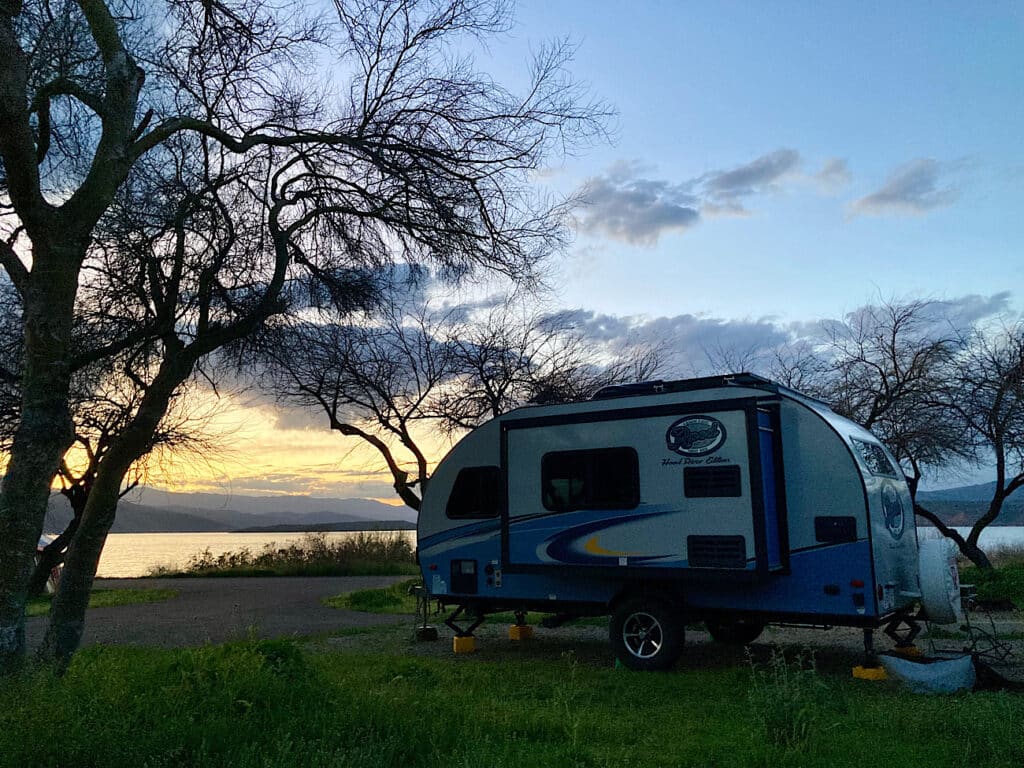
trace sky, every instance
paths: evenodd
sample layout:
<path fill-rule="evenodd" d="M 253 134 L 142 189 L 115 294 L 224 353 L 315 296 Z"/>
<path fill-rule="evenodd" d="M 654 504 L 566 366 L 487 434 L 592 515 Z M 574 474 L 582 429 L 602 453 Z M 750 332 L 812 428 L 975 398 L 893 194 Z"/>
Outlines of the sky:
<path fill-rule="evenodd" d="M 539 173 L 536 181 L 566 195 L 584 188 L 586 204 L 576 210 L 576 238 L 553 274 L 556 305 L 576 311 L 582 326 L 597 337 L 641 329 L 671 330 L 683 350 L 758 343 L 784 333 L 787 327 L 842 315 L 881 297 L 925 297 L 944 301 L 973 317 L 1019 314 L 1024 290 L 1024 3 L 617 2 L 564 0 L 521 0 L 513 28 L 476 58 L 478 67 L 511 86 L 523 83 L 529 54 L 551 39 L 566 38 L 577 47 L 571 73 L 616 110 L 611 142 L 596 145 Z M 262 399 L 237 395 L 224 402 L 217 428 L 235 436 L 230 451 L 164 474 L 188 490 L 374 497 L 395 501 L 370 454 L 356 450 L 314 419 L 285 418 Z"/>

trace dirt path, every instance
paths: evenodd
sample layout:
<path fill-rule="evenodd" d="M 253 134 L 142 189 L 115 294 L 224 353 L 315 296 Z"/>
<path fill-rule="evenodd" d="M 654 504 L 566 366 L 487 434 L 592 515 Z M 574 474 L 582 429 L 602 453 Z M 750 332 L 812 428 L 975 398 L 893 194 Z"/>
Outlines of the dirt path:
<path fill-rule="evenodd" d="M 186 647 L 244 638 L 251 632 L 260 637 L 306 636 L 348 628 L 409 622 L 408 617 L 362 613 L 331 608 L 321 604 L 323 598 L 341 593 L 388 585 L 407 577 L 379 577 L 255 578 L 125 579 L 101 579 L 96 582 L 96 589 L 143 589 L 164 588 L 176 590 L 179 596 L 166 601 L 88 610 L 83 646 L 100 643 L 170 647 Z M 28 619 L 27 632 L 29 645 L 32 649 L 41 641 L 46 625 L 45 616 Z"/>
<path fill-rule="evenodd" d="M 385 586 L 407 577 L 375 577 L 164 579 L 97 580 L 96 588 L 131 589 L 169 588 L 178 591 L 178 596 L 168 601 L 92 609 L 88 613 L 83 646 L 98 643 L 171 647 L 185 647 L 245 638 L 251 633 L 259 637 L 304 637 L 352 628 L 404 624 L 411 628 L 413 617 L 355 612 L 330 608 L 321 602 L 324 597 L 357 590 Z M 506 624 L 491 620 L 479 628 L 477 660 L 502 659 L 516 656 L 554 658 L 566 653 L 597 664 L 607 663 L 611 656 L 606 626 L 571 625 L 552 630 L 537 628 L 537 640 L 526 644 L 508 642 Z M 751 650 L 755 657 L 767 656 L 773 646 L 812 650 L 820 668 L 848 673 L 850 666 L 863 662 L 863 638 L 860 630 L 843 628 L 821 631 L 770 626 Z M 687 630 L 687 648 L 681 665 L 698 667 L 745 664 L 747 651 L 714 643 L 698 626 Z M 1024 678 L 1021 662 L 1024 657 L 1021 614 L 1000 615 L 997 626 L 1000 635 L 1013 637 L 1013 678 Z M 440 642 L 408 646 L 408 633 L 401 633 L 403 651 L 421 655 L 451 656 L 450 631 L 441 624 L 441 616 L 431 619 L 441 630 Z M 41 640 L 47 618 L 39 616 L 28 621 L 28 640 L 31 648 Z M 335 636 L 328 641 L 331 645 L 358 647 L 367 642 L 367 637 Z M 888 650 L 892 644 L 881 632 L 875 633 L 878 651 Z M 956 650 L 962 640 L 936 640 L 938 646 Z M 373 646 L 389 641 L 375 634 Z M 926 651 L 929 643 L 922 637 L 921 648 Z"/>

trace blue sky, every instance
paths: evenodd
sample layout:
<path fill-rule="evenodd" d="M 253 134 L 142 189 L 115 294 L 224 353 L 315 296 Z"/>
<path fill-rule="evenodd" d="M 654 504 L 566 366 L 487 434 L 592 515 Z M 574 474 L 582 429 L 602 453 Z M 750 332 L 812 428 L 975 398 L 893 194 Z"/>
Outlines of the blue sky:
<path fill-rule="evenodd" d="M 579 326 L 601 342 L 632 336 L 668 339 L 697 374 L 707 348 L 747 349 L 777 345 L 795 326 L 840 316 L 878 298 L 942 298 L 952 314 L 971 320 L 1024 309 L 1024 146 L 1024 3 L 971 3 L 607 2 L 572 0 L 519 0 L 514 28 L 476 59 L 478 67 L 511 87 L 524 84 L 529 51 L 554 38 L 568 37 L 579 46 L 571 72 L 617 110 L 615 141 L 570 158 L 537 180 L 567 194 L 587 184 L 591 203 L 577 212 L 580 232 L 554 279 L 558 292 L 551 307 L 576 309 Z M 225 407 L 224 426 L 247 451 L 213 458 L 189 488 L 254 493 L 301 492 L 316 495 L 394 498 L 376 456 L 359 453 L 310 416 L 308 428 L 289 424 L 268 403 L 237 401 Z M 938 486 L 988 480 L 986 472 L 941 477 Z"/>
<path fill-rule="evenodd" d="M 1024 279 L 1021 244 L 1024 239 L 1024 4 L 640 2 L 627 9 L 622 3 L 524 0 L 518 4 L 515 29 L 478 62 L 505 82 L 521 78 L 524 51 L 552 37 L 570 37 L 579 47 L 571 70 L 618 110 L 616 141 L 566 161 L 547 181 L 565 191 L 589 181 L 599 198 L 580 212 L 581 226 L 571 257 L 563 266 L 560 298 L 564 305 L 616 314 L 656 316 L 690 313 L 721 318 L 772 318 L 793 322 L 838 315 L 880 295 L 949 297 L 1009 291 L 1017 307 Z"/>

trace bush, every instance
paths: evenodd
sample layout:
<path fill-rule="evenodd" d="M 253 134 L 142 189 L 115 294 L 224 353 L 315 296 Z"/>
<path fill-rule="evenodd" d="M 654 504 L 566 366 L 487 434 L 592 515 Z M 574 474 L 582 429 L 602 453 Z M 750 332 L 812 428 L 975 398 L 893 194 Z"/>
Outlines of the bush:
<path fill-rule="evenodd" d="M 271 541 L 256 553 L 247 548 L 215 555 L 208 550 L 191 557 L 182 571 L 154 570 L 149 575 L 156 577 L 277 576 L 326 576 L 416 574 L 414 547 L 409 538 L 401 535 L 362 532 L 343 539 L 329 539 L 323 534 L 308 534 L 299 541 L 283 546 Z"/>

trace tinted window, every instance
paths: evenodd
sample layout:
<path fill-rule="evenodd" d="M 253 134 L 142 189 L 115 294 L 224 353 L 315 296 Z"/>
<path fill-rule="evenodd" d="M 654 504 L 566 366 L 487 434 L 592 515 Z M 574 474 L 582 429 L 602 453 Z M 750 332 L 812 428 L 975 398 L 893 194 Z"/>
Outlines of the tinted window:
<path fill-rule="evenodd" d="M 684 467 L 684 492 L 686 497 L 694 498 L 709 497 L 738 497 L 742 496 L 740 467 L 736 465 L 726 466 L 694 467 Z"/>
<path fill-rule="evenodd" d="M 560 452 L 545 454 L 542 459 L 542 500 L 545 508 L 554 511 L 568 511 L 580 509 L 632 509 L 639 505 L 639 481 L 638 458 L 635 450 L 627 447 Z"/>
<path fill-rule="evenodd" d="M 458 474 L 447 503 L 446 513 L 449 518 L 490 518 L 498 516 L 500 509 L 499 505 L 501 482 L 500 470 L 497 466 L 465 467 Z"/>
<path fill-rule="evenodd" d="M 853 444 L 857 450 L 864 463 L 872 474 L 898 478 L 900 475 L 890 461 L 884 449 L 879 444 L 857 439 L 851 438 Z"/>

